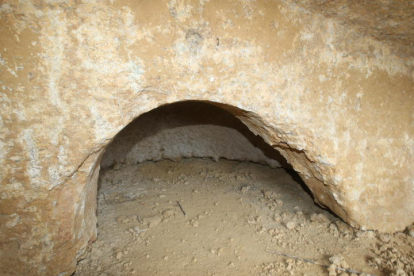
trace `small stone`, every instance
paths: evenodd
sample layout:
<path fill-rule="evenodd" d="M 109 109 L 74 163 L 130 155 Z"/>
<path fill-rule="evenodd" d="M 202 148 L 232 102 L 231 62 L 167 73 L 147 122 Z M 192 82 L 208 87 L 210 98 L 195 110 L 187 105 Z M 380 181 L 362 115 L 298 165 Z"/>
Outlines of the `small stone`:
<path fill-rule="evenodd" d="M 275 222 L 280 222 L 282 218 L 281 217 L 279 214 L 275 214 L 273 218 Z"/>
<path fill-rule="evenodd" d="M 332 264 L 339 265 L 342 260 L 342 256 L 338 255 L 335 255 L 331 257 L 330 256 L 329 260 L 331 263 Z"/>
<path fill-rule="evenodd" d="M 336 224 L 332 223 L 329 225 L 329 229 L 332 231 L 338 232 L 339 230 Z"/>
<path fill-rule="evenodd" d="M 331 264 L 328 269 L 329 275 L 330 276 L 337 276 L 336 270 L 336 266 L 335 264 Z"/>
<path fill-rule="evenodd" d="M 244 195 L 245 194 L 250 190 L 251 186 L 244 186 L 245 187 L 242 187 L 241 191 Z"/>
<path fill-rule="evenodd" d="M 410 225 L 412 226 L 408 226 L 406 230 L 406 234 L 412 237 L 414 237 L 414 225 Z"/>
<path fill-rule="evenodd" d="M 173 216 L 174 214 L 175 216 L 175 211 L 172 209 L 168 209 L 164 211 L 163 214 L 164 218 L 169 218 Z"/>
<path fill-rule="evenodd" d="M 315 213 L 311 215 L 310 220 L 313 222 L 327 223 L 331 221 L 323 214 L 317 214 Z"/>
<path fill-rule="evenodd" d="M 349 266 L 344 259 L 343 256 L 339 255 L 335 255 L 331 257 L 330 256 L 329 260 L 331 263 L 332 264 L 333 264 L 339 267 L 347 269 L 348 267 L 349 269 Z"/>
<path fill-rule="evenodd" d="M 195 227 L 199 227 L 199 221 L 195 220 L 192 221 L 192 226 Z"/>
<path fill-rule="evenodd" d="M 390 241 L 390 236 L 387 234 L 380 234 L 378 237 L 380 241 L 384 242 L 385 243 L 389 243 Z"/>
<path fill-rule="evenodd" d="M 145 218 L 143 220 L 143 224 L 149 225 L 147 226 L 150 228 L 157 226 L 162 220 L 162 217 L 160 216 L 155 216 L 151 217 Z"/>
<path fill-rule="evenodd" d="M 367 231 L 366 236 L 367 238 L 371 239 L 375 238 L 375 232 L 373 231 Z"/>
<path fill-rule="evenodd" d="M 296 223 L 292 221 L 291 221 L 287 223 L 286 226 L 287 229 L 290 230 L 294 229 L 296 227 Z"/>
<path fill-rule="evenodd" d="M 349 225 L 344 222 L 340 220 L 336 221 L 335 223 L 337 226 L 339 231 L 344 234 L 349 233 L 350 233 L 352 229 Z"/>
<path fill-rule="evenodd" d="M 395 273 L 394 275 L 399 276 L 407 276 L 407 274 L 402 268 L 398 268 Z"/>

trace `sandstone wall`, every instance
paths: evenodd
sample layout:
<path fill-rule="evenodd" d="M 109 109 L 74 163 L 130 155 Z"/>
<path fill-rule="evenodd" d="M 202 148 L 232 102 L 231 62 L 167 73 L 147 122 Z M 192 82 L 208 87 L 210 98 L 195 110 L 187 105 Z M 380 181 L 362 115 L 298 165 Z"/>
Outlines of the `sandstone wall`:
<path fill-rule="evenodd" d="M 101 168 L 106 168 L 118 163 L 129 164 L 135 164 L 146 161 L 156 161 L 164 159 L 177 160 L 194 157 L 208 157 L 218 161 L 221 157 L 229 160 L 248 161 L 269 165 L 274 168 L 283 166 L 289 167 L 285 159 L 259 136 L 255 136 L 242 122 L 228 112 L 220 108 L 204 103 L 187 101 L 160 107 L 140 116 L 119 133 L 107 148 L 101 162 Z"/>
<path fill-rule="evenodd" d="M 1 184 L 0 199 L 0 270 L 7 275 L 70 275 L 88 245 L 96 236 L 96 181 L 103 150 L 119 131 L 140 115 L 162 105 L 187 100 L 207 101 L 231 112 L 273 147 L 279 150 L 301 176 L 319 201 L 355 227 L 385 231 L 399 231 L 414 221 L 414 161 L 414 95 L 412 6 L 409 1 L 337 1 L 320 5 L 319 1 L 257 0 L 168 0 L 140 1 L 124 0 L 102 1 L 21 1 L 7 0 L 0 5 L 0 180 Z"/>

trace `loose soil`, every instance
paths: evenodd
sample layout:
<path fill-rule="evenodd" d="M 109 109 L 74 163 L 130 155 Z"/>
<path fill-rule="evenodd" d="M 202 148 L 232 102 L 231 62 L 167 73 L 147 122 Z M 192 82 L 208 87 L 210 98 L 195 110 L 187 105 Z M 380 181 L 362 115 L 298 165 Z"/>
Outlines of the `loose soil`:
<path fill-rule="evenodd" d="M 295 173 L 252 163 L 222 160 L 215 162 L 209 159 L 186 159 L 178 162 L 169 161 L 149 162 L 128 166 L 116 164 L 114 168 L 101 171 L 98 201 L 98 238 L 79 265 L 75 276 L 156 275 L 257 275 L 261 276 L 280 275 L 355 275 L 359 272 L 378 275 L 414 275 L 414 238 L 407 233 L 379 234 L 374 231 L 362 231 L 353 229 L 332 214 L 316 205 L 304 185 Z M 293 258 L 292 256 L 314 261 L 324 266 Z"/>

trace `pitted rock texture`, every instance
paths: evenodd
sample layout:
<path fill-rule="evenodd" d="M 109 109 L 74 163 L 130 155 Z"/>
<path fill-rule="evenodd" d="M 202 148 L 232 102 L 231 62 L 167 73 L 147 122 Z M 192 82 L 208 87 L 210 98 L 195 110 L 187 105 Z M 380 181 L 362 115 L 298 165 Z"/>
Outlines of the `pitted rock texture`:
<path fill-rule="evenodd" d="M 412 166 L 414 159 L 414 77 L 412 48 L 413 36 L 412 6 L 405 1 L 364 1 L 362 6 L 348 5 L 343 12 L 332 14 L 336 4 L 319 5 L 319 1 L 255 0 L 170 0 L 138 1 L 126 0 L 104 1 L 8 1 L 0 3 L 0 102 L 0 182 L 0 211 L 1 271 L 8 275 L 70 275 L 90 242 L 96 238 L 96 180 L 103 151 L 118 132 L 139 116 L 162 105 L 189 100 L 209 102 L 229 111 L 283 155 L 310 188 L 318 202 L 326 206 L 354 227 L 385 232 L 402 230 L 414 220 L 414 173 Z M 343 3 L 353 3 L 357 1 L 339 1 Z M 388 30 L 397 35 L 387 35 Z"/>
<path fill-rule="evenodd" d="M 119 163 L 132 165 L 146 161 L 157 161 L 165 159 L 177 161 L 183 158 L 200 157 L 208 157 L 218 161 L 221 157 L 230 160 L 249 161 L 268 165 L 273 168 L 280 167 L 290 167 L 282 156 L 259 136 L 255 136 L 249 129 L 236 118 L 228 112 L 210 104 L 190 101 L 164 106 L 142 115 L 120 132 L 106 150 L 101 163 L 101 168 L 107 168 Z"/>

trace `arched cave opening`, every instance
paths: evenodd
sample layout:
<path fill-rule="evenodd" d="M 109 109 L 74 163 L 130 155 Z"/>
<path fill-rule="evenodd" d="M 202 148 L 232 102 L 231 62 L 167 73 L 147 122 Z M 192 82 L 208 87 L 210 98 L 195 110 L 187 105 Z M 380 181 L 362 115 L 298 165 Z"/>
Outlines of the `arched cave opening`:
<path fill-rule="evenodd" d="M 78 263 L 77 275 L 265 275 L 285 272 L 294 275 L 308 271 L 316 273 L 323 271 L 323 267 L 314 266 L 292 259 L 288 259 L 278 264 L 272 251 L 291 254 L 297 251 L 303 257 L 322 255 L 333 255 L 341 251 L 341 244 L 353 235 L 353 230 L 327 210 L 322 209 L 314 203 L 312 196 L 299 176 L 279 153 L 251 131 L 237 118 L 229 112 L 212 104 L 194 101 L 188 101 L 162 106 L 138 117 L 118 134 L 108 147 L 101 161 L 101 171 L 98 186 L 98 238 L 84 259 Z M 332 247 L 333 238 L 341 240 Z"/>

